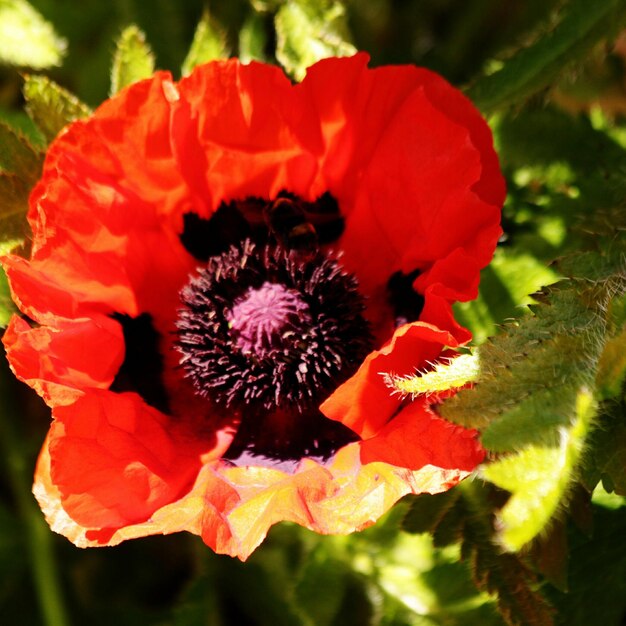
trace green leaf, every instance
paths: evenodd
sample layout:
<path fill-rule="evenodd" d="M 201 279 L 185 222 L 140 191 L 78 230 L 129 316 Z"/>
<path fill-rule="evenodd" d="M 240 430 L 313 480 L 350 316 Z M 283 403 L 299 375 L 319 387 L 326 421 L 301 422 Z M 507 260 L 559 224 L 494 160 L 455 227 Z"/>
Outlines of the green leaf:
<path fill-rule="evenodd" d="M 246 19 L 243 24 L 239 34 L 239 58 L 244 63 L 248 63 L 253 60 L 263 61 L 266 59 L 267 35 L 263 18 L 257 12 L 251 12 Z"/>
<path fill-rule="evenodd" d="M 26 215 L 28 208 L 28 199 L 31 187 L 20 177 L 12 173 L 0 172 L 0 197 L 3 201 L 0 205 L 0 244 L 6 244 L 2 247 L 14 247 L 24 240 L 29 232 L 29 228 L 26 219 Z M 5 245 L 10 242 L 10 246 Z M 7 248 L 6 252 L 11 251 Z"/>
<path fill-rule="evenodd" d="M 594 535 L 592 541 L 585 535 L 572 529 L 569 536 L 570 558 L 568 581 L 569 593 L 563 593 L 546 586 L 546 592 L 557 610 L 560 624 L 564 626 L 588 626 L 592 624 L 618 625 L 623 623 L 623 618 L 626 607 L 626 543 L 623 539 L 626 533 L 626 507 L 613 509 L 595 505 L 593 513 L 594 519 Z"/>
<path fill-rule="evenodd" d="M 468 95 L 483 112 L 487 113 L 522 102 L 554 83 L 561 74 L 574 63 L 583 57 L 594 44 L 618 32 L 626 20 L 626 7 L 623 0 L 603 0 L 599 2 L 590 2 L 586 0 L 569 0 L 560 10 L 555 28 L 546 36 L 540 38 L 531 46 L 520 51 L 504 63 L 500 69 L 492 74 L 481 79 L 469 89 Z"/>
<path fill-rule="evenodd" d="M 269 12 L 273 12 L 277 11 L 280 6 L 284 4 L 285 0 L 250 0 L 250 3 L 256 12 L 260 13 Z"/>
<path fill-rule="evenodd" d="M 40 175 L 43 157 L 39 151 L 32 147 L 28 140 L 0 122 L 0 196 L 3 200 L 0 206 L 0 255 L 12 252 L 23 245 L 30 230 L 26 220 L 29 191 Z M 17 310 L 11 298 L 8 282 L 4 270 L 0 267 L 0 328 L 6 327 L 11 317 Z"/>
<path fill-rule="evenodd" d="M 477 384 L 473 389 L 463 390 L 440 407 L 441 414 L 453 421 L 483 428 L 482 443 L 488 450 L 512 453 L 485 466 L 482 471 L 483 477 L 513 494 L 498 515 L 501 542 L 506 549 L 513 551 L 520 549 L 540 533 L 566 501 L 583 460 L 582 450 L 587 446 L 598 411 L 600 397 L 596 390 L 595 381 L 602 355 L 616 333 L 612 304 L 620 301 L 626 290 L 623 243 L 613 239 L 605 251 L 580 254 L 565 258 L 557 265 L 557 272 L 570 277 L 536 295 L 540 303 L 531 307 L 534 314 L 506 327 L 505 332 L 478 348 L 481 366 Z"/>
<path fill-rule="evenodd" d="M 626 413 L 623 400 L 621 404 L 609 403 L 610 410 L 602 415 L 598 425 L 588 442 L 588 448 L 586 454 L 586 462 L 583 473 L 583 480 L 588 489 L 593 489 L 600 479 L 606 491 L 615 493 L 622 496 L 626 496 L 626 473 L 624 469 L 626 465 Z"/>
<path fill-rule="evenodd" d="M 45 76 L 31 75 L 26 76 L 23 90 L 27 105 L 26 109 L 31 118 L 48 141 L 54 139 L 61 129 L 72 121 L 86 117 L 91 113 L 90 109 L 72 94 Z"/>
<path fill-rule="evenodd" d="M 110 94 L 113 95 L 123 88 L 135 82 L 149 77 L 153 74 L 155 65 L 154 55 L 146 41 L 144 33 L 135 25 L 130 25 L 124 29 L 116 43 L 116 49 L 114 54 L 111 72 L 111 83 Z"/>
<path fill-rule="evenodd" d="M 499 495 L 489 484 L 475 481 L 465 481 L 449 492 L 433 496 L 419 496 L 415 498 L 403 522 L 403 528 L 409 532 L 432 533 L 435 547 L 461 542 L 461 558 L 468 563 L 474 583 L 480 591 L 495 594 L 498 610 L 508 625 L 524 626 L 528 624 L 547 626 L 552 624 L 551 610 L 536 588 L 536 577 L 519 556 L 512 554 L 503 554 L 500 546 L 493 541 L 492 508 Z M 442 597 L 442 608 L 447 605 Z M 439 592 L 439 588 L 430 586 Z"/>
<path fill-rule="evenodd" d="M 43 161 L 43 154 L 37 149 L 22 135 L 16 132 L 6 125 L 0 122 L 0 170 L 14 174 L 26 182 L 34 184 L 40 175 Z"/>
<path fill-rule="evenodd" d="M 25 0 L 0 0 L 0 63 L 37 69 L 49 68 L 60 64 L 66 48 L 66 42 L 56 34 L 52 26 Z"/>
<path fill-rule="evenodd" d="M 538 571 L 552 584 L 560 590 L 567 591 L 568 584 L 567 580 L 568 562 L 568 547 L 566 527 L 566 523 L 558 519 L 551 527 L 549 532 L 540 536 L 532 547 L 532 553 L 533 561 Z"/>
<path fill-rule="evenodd" d="M 626 150 L 605 132 L 593 127 L 589 119 L 583 116 L 572 117 L 552 107 L 536 109 L 529 108 L 517 114 L 510 114 L 500 117 L 495 125 L 500 157 L 505 168 L 511 171 L 512 185 L 508 186 L 510 193 L 518 194 L 525 191 L 526 211 L 536 205 L 527 220 L 527 227 L 540 226 L 548 219 L 558 217 L 569 225 L 573 225 L 584 215 L 585 225 L 590 218 L 597 224 L 599 220 L 598 209 L 612 209 L 620 204 L 626 193 Z M 515 221 L 524 208 L 519 201 L 511 218 Z M 524 247 L 527 252 L 532 241 L 524 240 Z M 562 251 L 558 250 L 551 256 L 563 255 Z M 570 236 L 564 243 L 573 243 Z M 606 224 L 615 225 L 614 218 Z"/>
<path fill-rule="evenodd" d="M 228 57 L 229 53 L 226 41 L 226 36 L 223 30 L 207 10 L 205 11 L 196 29 L 192 43 L 188 53 L 182 65 L 182 71 L 183 77 L 187 75 L 198 65 L 214 60 Z"/>
<path fill-rule="evenodd" d="M 536 587 L 536 577 L 520 557 L 514 554 L 503 554 L 500 546 L 493 541 L 492 518 L 491 509 L 498 496 L 493 487 L 479 481 L 465 481 L 455 488 L 455 502 L 440 518 L 435 529 L 435 546 L 439 535 L 461 542 L 461 558 L 469 563 L 474 583 L 479 590 L 491 594 L 496 594 L 496 602 L 500 613 L 509 626 L 525 626 L 529 624 L 540 626 L 552 626 L 552 611 Z M 457 528 L 452 534 L 446 529 Z"/>
<path fill-rule="evenodd" d="M 12 314 L 17 312 L 17 309 L 11 297 L 7 279 L 4 271 L 0 266 L 0 328 L 5 328 L 8 324 L 11 318 Z"/>
<path fill-rule="evenodd" d="M 328 556 L 324 549 L 317 551 L 310 555 L 299 574 L 295 589 L 295 599 L 299 608 L 307 615 L 315 626 L 331 626 L 336 623 L 336 619 L 341 607 L 343 599 L 347 589 L 349 573 L 346 563 Z"/>
<path fill-rule="evenodd" d="M 440 411 L 444 417 L 467 426 L 484 428 L 483 443 L 493 451 L 515 450 L 526 443 L 555 444 L 558 438 L 557 428 L 568 425 L 575 414 L 576 399 L 581 386 L 593 390 L 598 362 L 606 341 L 610 338 L 607 309 L 619 290 L 624 290 L 624 268 L 620 250 L 616 248 L 609 254 L 578 255 L 570 260 L 563 259 L 556 269 L 559 273 L 573 276 L 533 295 L 539 302 L 531 307 L 533 314 L 505 326 L 502 333 L 477 349 L 480 360 L 480 374 L 475 388 L 462 391 L 441 406 Z"/>
<path fill-rule="evenodd" d="M 432 537 L 425 533 L 410 535 L 398 532 L 381 548 L 374 528 L 348 538 L 344 545 L 353 553 L 353 566 L 366 575 L 371 601 L 376 609 L 372 620 L 354 618 L 354 608 L 359 605 L 357 598 L 352 598 L 347 607 L 352 610 L 347 610 L 341 620 L 335 620 L 334 624 L 361 626 L 365 624 L 393 626 L 438 625 L 445 624 L 451 626 L 503 626 L 496 610 L 494 598 L 477 591 L 473 583 L 469 563 L 460 561 L 458 545 L 447 547 L 441 549 L 434 546 Z M 327 550 L 332 554 L 338 553 L 331 546 Z M 346 600 L 351 598 L 347 592 Z"/>
<path fill-rule="evenodd" d="M 512 551 L 518 551 L 540 533 L 559 509 L 566 496 L 573 476 L 580 459 L 584 444 L 597 408 L 593 395 L 583 387 L 577 395 L 575 420 L 570 429 L 561 429 L 560 445 L 552 447 L 529 445 L 517 454 L 508 456 L 484 467 L 481 474 L 488 480 L 513 494 L 498 515 L 501 542 L 506 549 Z"/>
<path fill-rule="evenodd" d="M 23 110 L 3 109 L 0 105 L 0 122 L 8 126 L 16 134 L 27 140 L 30 143 L 34 150 L 41 151 L 45 150 L 46 142 L 44 138 L 28 114 Z"/>
<path fill-rule="evenodd" d="M 460 493 L 458 490 L 451 490 L 435 495 L 425 494 L 417 496 L 411 499 L 411 505 L 402 522 L 402 527 L 406 532 L 417 533 L 433 532 L 438 527 L 444 516 L 448 514 L 458 500 Z"/>
<path fill-rule="evenodd" d="M 287 0 L 279 9 L 275 18 L 277 41 L 276 57 L 283 66 L 297 81 L 304 77 L 307 67 L 324 58 L 335 56 L 349 56 L 355 53 L 356 49 L 349 41 L 344 8 L 342 2 L 331 0 Z"/>
<path fill-rule="evenodd" d="M 472 331 L 474 345 L 482 344 L 489 337 L 495 335 L 498 325 L 512 318 L 520 317 L 528 313 L 527 305 L 535 302 L 529 294 L 538 291 L 542 286 L 556 281 L 559 277 L 555 271 L 530 253 L 509 247 L 497 249 L 491 264 L 482 270 L 479 290 L 479 299 L 468 302 L 458 303 L 454 306 L 456 319 Z"/>
<path fill-rule="evenodd" d="M 462 554 L 471 561 L 474 579 L 479 589 L 492 593 L 497 593 L 498 608 L 506 623 L 512 626 L 551 626 L 553 622 L 552 610 L 536 588 L 536 577 L 527 566 L 517 555 L 508 553 L 503 554 L 499 546 L 491 540 L 492 529 L 490 517 L 491 504 L 487 499 L 490 490 L 477 481 L 466 481 L 456 488 L 461 490 L 466 511 Z"/>
<path fill-rule="evenodd" d="M 553 107 L 529 108 L 517 113 L 509 113 L 498 118 L 495 124 L 495 132 L 498 138 L 498 151 L 506 167 L 541 166 L 548 173 L 548 166 L 560 163 L 567 163 L 576 173 L 585 174 L 599 170 L 604 174 L 610 173 L 613 168 L 620 169 L 626 161 L 626 151 L 614 140 L 605 133 L 593 127 L 589 119 L 584 116 L 571 116 Z M 556 183 L 561 184 L 566 181 L 561 180 Z M 584 181 L 576 180 L 577 184 Z"/>
<path fill-rule="evenodd" d="M 600 397 L 604 399 L 610 399 L 617 398 L 623 393 L 624 385 L 626 381 L 626 324 L 622 331 L 616 336 L 610 339 L 606 344 L 600 358 L 596 381 Z"/>

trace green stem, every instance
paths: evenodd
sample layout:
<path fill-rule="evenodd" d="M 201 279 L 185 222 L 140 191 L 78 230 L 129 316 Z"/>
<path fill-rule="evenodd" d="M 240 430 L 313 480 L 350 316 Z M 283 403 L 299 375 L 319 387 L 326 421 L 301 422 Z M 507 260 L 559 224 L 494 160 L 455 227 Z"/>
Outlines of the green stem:
<path fill-rule="evenodd" d="M 0 449 L 5 460 L 7 469 L 19 514 L 25 525 L 27 544 L 34 584 L 40 607 L 44 625 L 49 626 L 70 626 L 64 603 L 52 541 L 52 535 L 30 492 L 31 470 L 27 465 L 24 452 L 24 446 L 16 427 L 20 419 L 15 400 L 11 383 L 6 379 L 10 375 L 4 366 L 0 370 L 0 396 L 3 400 L 4 408 L 0 425 Z"/>

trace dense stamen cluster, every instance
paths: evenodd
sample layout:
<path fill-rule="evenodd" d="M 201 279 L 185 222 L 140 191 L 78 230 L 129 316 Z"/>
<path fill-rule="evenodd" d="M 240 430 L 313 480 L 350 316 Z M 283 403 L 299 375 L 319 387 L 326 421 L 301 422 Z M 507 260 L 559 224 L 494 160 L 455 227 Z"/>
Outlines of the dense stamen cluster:
<path fill-rule="evenodd" d="M 286 410 L 306 411 L 354 372 L 371 348 L 371 338 L 367 323 L 362 315 L 364 304 L 354 277 L 346 273 L 336 261 L 319 253 L 307 261 L 290 254 L 279 246 L 259 246 L 247 239 L 239 246 L 233 246 L 225 253 L 210 258 L 205 269 L 200 270 L 180 292 L 184 307 L 180 312 L 178 322 L 178 347 L 182 354 L 181 363 L 199 394 L 228 407 L 245 409 L 248 414 L 256 409 L 265 411 Z"/>
<path fill-rule="evenodd" d="M 299 340 L 298 332 L 303 328 L 310 326 L 312 322 L 309 313 L 308 306 L 296 291 L 281 284 L 266 281 L 258 288 L 250 287 L 246 293 L 234 303 L 233 307 L 226 315 L 235 345 L 244 353 L 258 358 L 268 356 L 277 350 L 292 349 Z"/>

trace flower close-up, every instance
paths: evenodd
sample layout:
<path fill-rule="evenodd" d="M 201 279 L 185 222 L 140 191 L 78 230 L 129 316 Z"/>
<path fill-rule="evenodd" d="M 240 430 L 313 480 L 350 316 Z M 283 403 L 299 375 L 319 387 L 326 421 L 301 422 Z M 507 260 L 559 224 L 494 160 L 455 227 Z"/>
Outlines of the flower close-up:
<path fill-rule="evenodd" d="M 3 339 L 12 370 L 51 406 L 53 420 L 37 464 L 34 492 L 51 527 L 79 546 L 113 545 L 130 538 L 185 530 L 198 535 L 215 551 L 246 559 L 276 522 L 289 521 L 323 534 L 352 532 L 370 526 L 404 494 L 441 493 L 469 475 L 485 457 L 476 433 L 437 416 L 437 395 L 403 398 L 387 386 L 388 375 L 410 376 L 454 355 L 472 336 L 454 319 L 452 305 L 477 298 L 480 270 L 489 263 L 501 233 L 500 216 L 505 190 L 488 125 L 466 97 L 433 72 L 407 65 L 369 69 L 367 54 L 318 61 L 296 85 L 275 66 L 231 60 L 203 64 L 177 83 L 167 71 L 131 85 L 106 101 L 90 117 L 69 124 L 49 146 L 41 178 L 30 195 L 31 257 L 2 257 L 14 300 L 23 315 L 14 315 Z"/>

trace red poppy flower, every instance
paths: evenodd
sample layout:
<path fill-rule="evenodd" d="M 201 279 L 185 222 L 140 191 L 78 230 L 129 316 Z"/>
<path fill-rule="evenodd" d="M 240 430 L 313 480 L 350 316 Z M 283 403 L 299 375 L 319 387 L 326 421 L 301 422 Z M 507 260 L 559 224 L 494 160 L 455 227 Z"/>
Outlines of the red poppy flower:
<path fill-rule="evenodd" d="M 347 533 L 370 525 L 405 493 L 442 492 L 466 476 L 484 457 L 475 434 L 438 418 L 428 397 L 407 401 L 389 393 L 381 373 L 408 374 L 452 352 L 470 336 L 452 317 L 451 303 L 476 297 L 480 269 L 489 262 L 500 233 L 499 213 L 505 190 L 487 126 L 467 99 L 433 72 L 408 66 L 368 69 L 366 55 L 325 60 L 310 68 L 303 82 L 293 86 L 278 68 L 256 63 L 242 65 L 235 60 L 205 64 L 176 85 L 165 71 L 130 87 L 103 104 L 89 119 L 70 124 L 49 147 L 42 178 L 31 195 L 32 254 L 29 261 L 11 255 L 3 260 L 17 304 L 26 317 L 14 317 L 3 339 L 15 374 L 34 388 L 52 408 L 53 422 L 38 462 L 34 490 L 52 528 L 81 546 L 115 544 L 127 538 L 186 530 L 197 534 L 216 551 L 247 558 L 274 523 L 286 519 L 322 533 Z"/>

